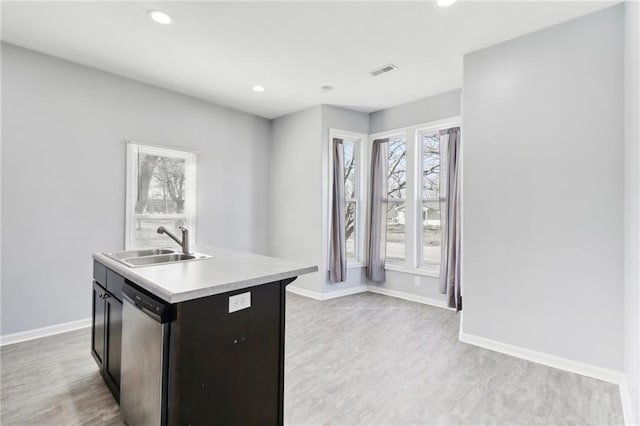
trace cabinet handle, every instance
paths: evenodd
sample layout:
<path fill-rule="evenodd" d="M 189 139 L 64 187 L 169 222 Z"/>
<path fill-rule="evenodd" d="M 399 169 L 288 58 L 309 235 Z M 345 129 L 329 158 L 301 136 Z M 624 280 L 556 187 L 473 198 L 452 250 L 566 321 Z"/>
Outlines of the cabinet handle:
<path fill-rule="evenodd" d="M 104 295 L 104 299 L 107 299 L 111 297 L 112 296 L 108 293 L 105 293 Z"/>

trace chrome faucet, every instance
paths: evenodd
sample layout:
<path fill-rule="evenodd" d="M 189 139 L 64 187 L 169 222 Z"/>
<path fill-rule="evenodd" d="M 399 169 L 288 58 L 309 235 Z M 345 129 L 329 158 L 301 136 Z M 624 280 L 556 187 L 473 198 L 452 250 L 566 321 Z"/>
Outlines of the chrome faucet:
<path fill-rule="evenodd" d="M 175 241 L 179 245 L 180 245 L 184 254 L 189 254 L 189 231 L 185 228 L 181 226 L 178 227 L 182 234 L 182 241 L 170 232 L 163 226 L 157 228 L 157 234 L 165 234 Z"/>

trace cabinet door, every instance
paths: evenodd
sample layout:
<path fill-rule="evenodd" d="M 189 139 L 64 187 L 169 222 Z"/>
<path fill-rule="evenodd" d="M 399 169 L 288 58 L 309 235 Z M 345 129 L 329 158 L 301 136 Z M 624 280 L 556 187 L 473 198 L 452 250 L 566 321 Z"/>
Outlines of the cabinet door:
<path fill-rule="evenodd" d="M 105 374 L 109 376 L 119 390 L 120 386 L 121 364 L 122 323 L 122 315 L 123 307 L 122 303 L 109 293 L 107 293 L 106 300 L 106 359 L 104 368 Z"/>
<path fill-rule="evenodd" d="M 93 284 L 92 312 L 93 312 L 92 323 L 92 343 L 91 350 L 94 357 L 99 366 L 102 368 L 105 352 L 105 300 L 104 300 L 106 292 L 103 288 L 94 281 Z"/>
<path fill-rule="evenodd" d="M 176 308 L 178 320 L 171 323 L 170 338 L 168 405 L 168 424 L 183 425 L 282 425 L 284 348 L 284 324 L 283 307 L 284 289 L 279 281 L 267 284 L 223 294 L 200 298 L 177 304 Z M 229 296 L 242 293 L 251 291 L 251 308 L 229 313 Z"/>

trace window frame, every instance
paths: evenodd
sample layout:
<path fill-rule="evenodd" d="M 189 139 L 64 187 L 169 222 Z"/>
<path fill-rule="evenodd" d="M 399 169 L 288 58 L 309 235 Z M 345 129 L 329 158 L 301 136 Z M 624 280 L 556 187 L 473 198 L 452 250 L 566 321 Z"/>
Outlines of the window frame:
<path fill-rule="evenodd" d="M 347 258 L 347 268 L 355 268 L 364 267 L 366 263 L 366 248 L 367 200 L 367 168 L 366 164 L 369 156 L 367 143 L 368 139 L 367 134 L 329 128 L 329 154 L 328 158 L 329 170 L 329 200 L 331 200 L 333 195 L 333 138 L 356 140 L 356 147 L 354 155 L 356 159 L 355 182 L 355 192 L 356 198 L 345 199 L 345 205 L 350 202 L 355 202 L 356 206 L 356 212 L 354 230 L 355 235 L 354 242 L 354 258 Z M 331 229 L 331 201 L 328 206 L 328 229 Z M 329 241 L 327 254 L 330 258 L 330 243 Z"/>
<path fill-rule="evenodd" d="M 134 214 L 138 188 L 137 182 L 138 174 L 138 165 L 136 159 L 141 150 L 146 153 L 168 156 L 185 159 L 185 184 L 186 188 L 185 213 L 179 216 L 185 218 L 185 227 L 189 230 L 190 244 L 196 244 L 196 210 L 197 202 L 196 198 L 197 188 L 197 152 L 143 143 L 136 141 L 126 141 L 126 189 L 125 212 L 125 250 L 141 248 L 134 245 L 136 220 L 139 217 L 154 219 L 175 219 L 176 215 L 154 213 L 141 215 Z M 167 246 L 171 246 L 171 242 L 167 240 Z"/>
<path fill-rule="evenodd" d="M 402 264 L 385 262 L 385 270 L 404 272 L 424 276 L 439 277 L 440 264 L 436 265 L 424 265 L 422 261 L 423 234 L 422 225 L 422 181 L 421 177 L 422 165 L 422 146 L 420 138 L 421 134 L 434 132 L 461 126 L 461 116 L 455 116 L 448 118 L 390 130 L 369 135 L 369 145 L 371 146 L 374 140 L 379 139 L 396 137 L 403 134 L 406 138 L 407 150 L 407 187 L 405 203 L 405 260 Z"/>

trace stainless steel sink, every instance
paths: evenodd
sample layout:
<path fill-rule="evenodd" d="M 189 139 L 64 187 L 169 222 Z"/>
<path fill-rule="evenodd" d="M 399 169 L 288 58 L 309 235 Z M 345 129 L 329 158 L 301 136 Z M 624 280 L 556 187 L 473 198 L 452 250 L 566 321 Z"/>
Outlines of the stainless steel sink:
<path fill-rule="evenodd" d="M 111 257 L 119 260 L 122 259 L 139 257 L 144 256 L 152 256 L 156 255 L 171 254 L 176 252 L 170 249 L 141 249 L 139 250 L 133 250 L 111 253 L 107 254 Z"/>
<path fill-rule="evenodd" d="M 124 259 L 125 263 L 128 263 L 134 266 L 139 266 L 157 264 L 167 263 L 174 262 L 197 259 L 194 255 L 178 254 L 167 254 L 165 255 L 147 256 Z"/>
<path fill-rule="evenodd" d="M 168 249 L 143 249 L 139 250 L 134 250 L 110 253 L 104 254 L 130 267 L 139 267 L 157 265 L 179 262 L 191 261 L 205 259 L 214 257 L 210 255 L 199 253 L 191 253 L 187 254 L 181 253 Z"/>

